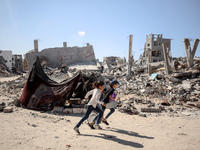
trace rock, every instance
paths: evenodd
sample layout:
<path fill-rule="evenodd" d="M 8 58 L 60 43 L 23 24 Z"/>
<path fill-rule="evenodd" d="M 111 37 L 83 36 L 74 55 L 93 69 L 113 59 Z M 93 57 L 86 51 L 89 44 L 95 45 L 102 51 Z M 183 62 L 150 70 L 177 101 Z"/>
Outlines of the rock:
<path fill-rule="evenodd" d="M 139 115 L 141 117 L 147 117 L 146 114 L 147 113 L 144 113 L 140 112 Z"/>
<path fill-rule="evenodd" d="M 188 116 L 192 115 L 192 113 L 188 112 L 182 112 L 182 114 Z"/>
<path fill-rule="evenodd" d="M 9 106 L 5 107 L 3 111 L 4 113 L 8 113 L 13 111 L 13 107 Z"/>
<path fill-rule="evenodd" d="M 200 108 L 200 102 L 197 102 L 196 105 L 197 108 Z"/>
<path fill-rule="evenodd" d="M 21 102 L 20 101 L 19 99 L 15 99 L 13 102 L 14 105 L 18 107 L 20 107 Z"/>

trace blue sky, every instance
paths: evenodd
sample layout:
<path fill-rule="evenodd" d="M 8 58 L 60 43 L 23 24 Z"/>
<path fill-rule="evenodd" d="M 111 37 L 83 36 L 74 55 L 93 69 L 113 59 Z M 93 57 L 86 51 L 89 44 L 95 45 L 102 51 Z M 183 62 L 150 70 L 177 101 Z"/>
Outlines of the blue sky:
<path fill-rule="evenodd" d="M 185 51 L 183 42 L 183 38 L 200 39 L 200 0 L 117 0 L 0 0 L 0 50 L 12 50 L 14 54 L 24 54 L 33 48 L 33 39 L 39 39 L 39 51 L 45 48 L 58 47 L 62 47 L 65 41 L 69 47 L 78 46 L 82 47 L 88 43 L 92 44 L 94 49 L 96 58 L 102 60 L 104 56 L 111 56 L 128 57 L 129 34 L 133 34 L 133 50 L 134 58 L 138 59 L 143 50 L 146 39 L 146 35 L 153 33 L 154 34 L 163 34 L 163 37 L 172 39 L 171 46 L 172 56 L 175 57 L 185 56 Z M 200 56 L 200 43 L 197 49 L 196 56 Z M 190 41 L 192 46 L 194 41 Z"/>

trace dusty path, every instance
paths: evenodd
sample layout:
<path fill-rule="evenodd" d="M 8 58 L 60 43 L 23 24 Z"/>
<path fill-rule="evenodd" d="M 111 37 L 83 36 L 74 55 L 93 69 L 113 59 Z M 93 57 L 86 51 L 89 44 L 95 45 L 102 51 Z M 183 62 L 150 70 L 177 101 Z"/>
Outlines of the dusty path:
<path fill-rule="evenodd" d="M 43 112 L 14 107 L 14 111 L 11 113 L 6 113 L 0 112 L 0 150 L 83 150 L 124 150 L 142 149 L 147 150 L 198 150 L 200 146 L 200 121 L 199 116 L 194 116 L 169 117 L 169 115 L 163 113 L 159 114 L 154 113 L 145 117 L 141 117 L 137 115 L 130 115 L 122 113 L 116 110 L 114 114 L 110 117 L 108 121 L 110 125 L 101 124 L 103 130 L 91 130 L 85 123 L 81 125 L 80 129 L 81 135 L 76 134 L 73 129 L 75 125 L 81 118 L 84 114 L 53 114 L 51 111 L 47 112 Z M 4 101 L 7 102 L 12 100 L 5 96 L 0 96 L 0 102 Z M 8 78 L 0 78 L 0 81 L 7 81 Z M 18 78 L 16 77 L 9 77 L 9 81 Z"/>
<path fill-rule="evenodd" d="M 76 123 L 80 120 L 82 115 L 66 114 L 64 115 L 60 114 L 56 115 L 49 112 L 42 113 L 37 111 L 19 108 L 17 108 L 11 113 L 0 113 L 0 118 L 1 122 L 0 127 L 0 149 L 3 150 L 7 149 L 12 150 L 25 150 L 29 149 L 38 150 L 67 150 L 65 149 L 76 150 L 82 149 L 89 150 L 95 149 L 106 150 L 138 149 L 153 150 L 151 149 L 160 150 L 158 149 L 167 150 L 197 150 L 200 146 L 200 119 L 185 117 L 175 117 L 175 118 L 164 116 L 155 117 L 155 116 L 140 117 L 137 115 L 128 115 L 117 111 L 110 117 L 109 121 L 110 125 L 109 126 L 102 124 L 103 130 L 92 130 L 84 123 L 80 128 L 81 135 L 78 135 L 72 130 Z"/>

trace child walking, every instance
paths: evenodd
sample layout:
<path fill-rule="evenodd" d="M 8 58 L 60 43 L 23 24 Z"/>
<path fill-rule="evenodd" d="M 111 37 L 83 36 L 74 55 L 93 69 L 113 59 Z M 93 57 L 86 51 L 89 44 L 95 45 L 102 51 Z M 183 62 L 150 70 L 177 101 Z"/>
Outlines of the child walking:
<path fill-rule="evenodd" d="M 102 128 L 99 126 L 100 118 L 102 117 L 103 113 L 103 112 L 98 106 L 97 108 L 97 103 L 102 104 L 104 106 L 106 106 L 105 103 L 99 100 L 101 95 L 101 91 L 104 87 L 104 82 L 100 81 L 98 81 L 94 83 L 94 85 L 95 89 L 91 91 L 90 91 L 86 94 L 85 99 L 87 99 L 89 94 L 90 96 L 92 91 L 92 97 L 88 104 L 87 110 L 85 115 L 82 118 L 76 125 L 74 128 L 75 131 L 79 134 L 80 134 L 79 128 L 82 123 L 87 119 L 93 110 L 97 111 L 99 114 L 99 115 L 96 121 L 95 128 L 100 129 Z"/>

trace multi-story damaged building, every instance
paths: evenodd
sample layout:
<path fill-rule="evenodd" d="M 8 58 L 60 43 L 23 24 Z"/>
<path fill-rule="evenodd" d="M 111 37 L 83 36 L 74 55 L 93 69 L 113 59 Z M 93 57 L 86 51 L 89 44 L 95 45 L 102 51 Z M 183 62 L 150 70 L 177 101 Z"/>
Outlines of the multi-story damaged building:
<path fill-rule="evenodd" d="M 22 55 L 12 55 L 12 67 L 14 70 L 23 71 L 23 60 Z"/>
<path fill-rule="evenodd" d="M 149 61 L 150 63 L 155 62 L 164 61 L 163 47 L 162 44 L 165 43 L 168 45 L 168 47 L 167 45 L 169 52 L 171 49 L 171 39 L 169 39 L 163 38 L 163 35 L 161 34 L 153 34 L 151 33 L 150 35 L 146 35 L 146 43 L 145 43 L 143 55 L 140 56 L 140 65 L 144 65 L 148 63 Z M 150 61 L 148 55 L 148 54 L 150 54 Z"/>
<path fill-rule="evenodd" d="M 4 64 L 8 67 L 9 70 L 13 70 L 14 72 L 19 71 L 23 71 L 23 60 L 22 55 L 12 55 L 12 51 L 10 50 L 0 50 L 0 62 Z"/>

